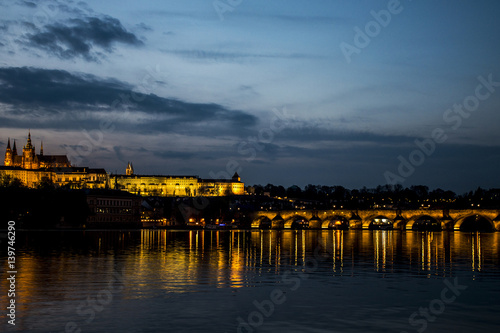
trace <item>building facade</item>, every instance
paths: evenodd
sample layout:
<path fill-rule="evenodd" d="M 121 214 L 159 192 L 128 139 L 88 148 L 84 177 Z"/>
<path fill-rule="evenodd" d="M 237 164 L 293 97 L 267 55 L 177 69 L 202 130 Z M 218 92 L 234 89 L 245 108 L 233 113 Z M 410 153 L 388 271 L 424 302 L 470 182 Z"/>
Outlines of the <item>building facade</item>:
<path fill-rule="evenodd" d="M 87 190 L 86 193 L 86 198 L 90 213 L 87 219 L 87 223 L 89 226 L 98 225 L 104 225 L 108 226 L 117 225 L 124 225 L 134 227 L 141 227 L 141 210 L 142 198 L 131 194 L 120 191 Z"/>
<path fill-rule="evenodd" d="M 135 175 L 131 169 L 131 164 L 129 164 L 125 175 L 111 175 L 110 184 L 115 189 L 125 191 L 134 194 L 144 196 L 192 197 L 199 196 L 213 196 L 240 195 L 244 195 L 244 184 L 237 173 L 230 179 L 201 179 L 197 176 L 181 176 L 151 175 Z"/>
<path fill-rule="evenodd" d="M 41 142 L 40 154 L 36 154 L 35 147 L 32 143 L 30 133 L 29 131 L 27 143 L 22 150 L 22 155 L 18 155 L 17 151 L 16 142 L 14 141 L 12 149 L 10 143 L 10 139 L 9 137 L 5 155 L 4 164 L 5 166 L 16 167 L 29 170 L 40 169 L 44 169 L 57 167 L 70 168 L 71 165 L 66 155 L 44 155 L 43 150 L 43 142 Z"/>
<path fill-rule="evenodd" d="M 22 155 L 18 155 L 15 140 L 12 148 L 9 137 L 5 154 L 4 166 L 0 166 L 0 173 L 20 180 L 24 186 L 33 188 L 44 182 L 52 183 L 56 186 L 63 186 L 75 189 L 111 189 L 120 190 L 142 196 L 184 197 L 209 196 L 243 195 L 245 193 L 244 184 L 237 173 L 230 179 L 201 179 L 197 176 L 141 175 L 135 175 L 132 163 L 128 163 L 124 175 L 110 175 L 103 169 L 95 169 L 84 167 L 73 167 L 66 155 L 44 155 L 42 142 L 39 155 L 37 154 L 31 140 L 31 135 L 29 131 L 27 142 L 23 149 Z"/>
<path fill-rule="evenodd" d="M 86 188 L 91 189 L 102 189 L 109 188 L 108 175 L 104 169 L 95 169 L 84 167 L 73 167 L 66 155 L 44 155 L 43 146 L 43 141 L 41 144 L 40 153 L 36 154 L 35 146 L 32 143 L 30 131 L 29 131 L 27 142 L 22 151 L 22 155 L 18 154 L 15 140 L 12 147 L 9 137 L 5 154 L 4 167 L 0 166 L 0 173 L 20 180 L 25 187 L 33 188 L 44 182 L 52 183 L 57 186 L 64 186 L 76 189 Z"/>

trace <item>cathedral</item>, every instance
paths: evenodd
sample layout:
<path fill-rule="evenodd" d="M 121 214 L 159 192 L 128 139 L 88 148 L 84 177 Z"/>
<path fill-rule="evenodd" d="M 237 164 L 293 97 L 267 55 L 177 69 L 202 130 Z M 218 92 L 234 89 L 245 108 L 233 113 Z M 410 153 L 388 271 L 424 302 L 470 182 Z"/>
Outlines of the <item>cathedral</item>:
<path fill-rule="evenodd" d="M 15 140 L 11 149 L 10 137 L 8 140 L 4 163 L 5 166 L 15 167 L 19 167 L 23 169 L 42 169 L 66 167 L 72 167 L 66 155 L 43 155 L 43 142 L 41 143 L 40 154 L 36 154 L 35 148 L 32 144 L 30 132 L 29 131 L 27 143 L 22 150 L 22 155 L 18 155 L 16 144 Z"/>
<path fill-rule="evenodd" d="M 27 142 L 22 151 L 22 156 L 18 154 L 15 140 L 12 147 L 9 137 L 5 154 L 4 166 L 0 166 L 0 175 L 4 174 L 18 179 L 26 186 L 31 188 L 36 187 L 44 182 L 51 182 L 57 186 L 64 186 L 76 189 L 116 189 L 143 196 L 164 196 L 183 197 L 241 195 L 245 193 L 244 184 L 237 173 L 230 179 L 202 179 L 197 176 L 151 175 L 139 175 L 135 174 L 133 166 L 129 161 L 124 175 L 115 175 L 109 174 L 103 169 L 96 169 L 85 167 L 72 167 L 66 155 L 44 155 L 42 141 L 39 154 L 36 154 L 35 148 L 32 143 L 31 135 L 29 131 Z"/>
<path fill-rule="evenodd" d="M 93 169 L 85 167 L 72 167 L 71 163 L 66 155 L 44 155 L 43 146 L 42 142 L 38 155 L 32 142 L 31 135 L 29 131 L 27 142 L 22 151 L 22 155 L 18 154 L 15 140 L 11 148 L 11 140 L 8 139 L 4 162 L 4 166 L 0 166 L 0 175 L 6 175 L 20 180 L 24 186 L 31 188 L 36 187 L 44 182 L 50 182 L 57 186 L 65 186 L 76 189 L 80 188 L 99 189 L 108 187 L 108 175 L 104 169 Z"/>

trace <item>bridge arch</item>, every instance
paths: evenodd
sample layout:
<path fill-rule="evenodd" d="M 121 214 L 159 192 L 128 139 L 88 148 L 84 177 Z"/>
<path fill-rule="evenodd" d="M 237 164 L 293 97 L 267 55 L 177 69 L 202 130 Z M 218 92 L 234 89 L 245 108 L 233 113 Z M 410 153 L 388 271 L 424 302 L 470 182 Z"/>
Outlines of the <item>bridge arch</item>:
<path fill-rule="evenodd" d="M 309 220 L 305 217 L 301 215 L 293 215 L 293 216 L 285 220 L 284 224 L 284 228 L 287 229 L 292 229 L 294 226 L 295 228 L 298 223 L 309 223 Z"/>
<path fill-rule="evenodd" d="M 406 225 L 406 229 L 409 230 L 441 230 L 441 222 L 437 219 L 436 218 L 426 214 L 415 216 L 414 216 L 407 221 Z"/>
<path fill-rule="evenodd" d="M 251 226 L 253 228 L 271 228 L 272 224 L 272 221 L 266 216 L 259 216 L 253 220 Z"/>
<path fill-rule="evenodd" d="M 455 222 L 454 226 L 454 230 L 459 231 L 496 231 L 495 224 L 492 220 L 485 216 L 480 214 L 471 214 L 460 218 Z"/>
<path fill-rule="evenodd" d="M 393 222 L 391 219 L 384 215 L 379 215 L 368 218 L 363 224 L 363 229 L 392 229 L 393 227 Z"/>
<path fill-rule="evenodd" d="M 321 229 L 332 229 L 345 230 L 349 228 L 349 221 L 346 217 L 339 215 L 335 215 L 333 216 L 329 216 L 323 220 L 323 221 L 321 225 Z"/>

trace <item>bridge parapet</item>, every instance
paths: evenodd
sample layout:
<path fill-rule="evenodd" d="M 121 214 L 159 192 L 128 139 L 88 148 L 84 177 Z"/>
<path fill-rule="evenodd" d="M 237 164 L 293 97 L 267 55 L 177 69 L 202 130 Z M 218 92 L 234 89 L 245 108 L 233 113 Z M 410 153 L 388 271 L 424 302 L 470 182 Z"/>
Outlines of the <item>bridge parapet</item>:
<path fill-rule="evenodd" d="M 459 230 L 466 218 L 473 216 L 479 216 L 485 218 L 492 226 L 496 231 L 500 231 L 500 209 L 474 209 L 458 210 L 428 209 L 406 210 L 379 210 L 375 209 L 365 210 L 350 210 L 343 209 L 339 210 L 292 210 L 278 211 L 258 211 L 252 225 L 253 228 L 258 228 L 261 221 L 266 218 L 272 221 L 272 227 L 277 229 L 290 228 L 294 218 L 301 217 L 310 221 L 310 228 L 320 229 L 329 228 L 329 221 L 336 219 L 341 219 L 347 221 L 350 229 L 368 229 L 375 218 L 384 218 L 390 220 L 393 224 L 394 229 L 404 230 L 411 229 L 416 221 L 424 217 L 430 217 L 440 223 L 443 230 Z"/>

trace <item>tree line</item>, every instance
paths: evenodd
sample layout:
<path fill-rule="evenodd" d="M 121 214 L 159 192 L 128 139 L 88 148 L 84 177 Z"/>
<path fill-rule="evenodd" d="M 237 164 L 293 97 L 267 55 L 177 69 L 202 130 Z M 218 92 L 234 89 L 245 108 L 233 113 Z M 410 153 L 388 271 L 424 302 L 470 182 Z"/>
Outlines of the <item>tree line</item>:
<path fill-rule="evenodd" d="M 294 185 L 287 188 L 270 184 L 264 185 L 255 185 L 248 189 L 256 195 L 265 195 L 276 198 L 308 201 L 319 208 L 340 208 L 357 208 L 361 209 L 378 208 L 404 208 L 408 209 L 415 208 L 468 208 L 472 207 L 487 208 L 495 208 L 500 207 L 500 189 L 483 189 L 479 187 L 475 190 L 460 194 L 439 188 L 430 190 L 428 186 L 420 185 L 405 187 L 401 185 L 380 185 L 374 188 L 348 189 L 342 186 L 307 185 L 303 188 Z"/>

